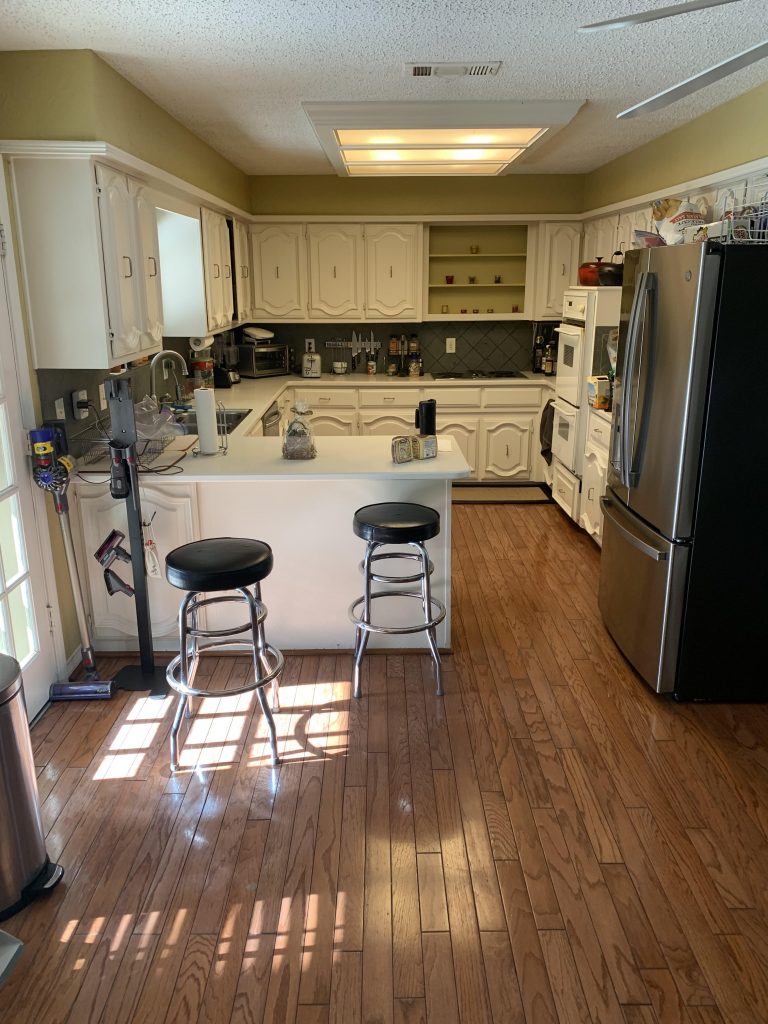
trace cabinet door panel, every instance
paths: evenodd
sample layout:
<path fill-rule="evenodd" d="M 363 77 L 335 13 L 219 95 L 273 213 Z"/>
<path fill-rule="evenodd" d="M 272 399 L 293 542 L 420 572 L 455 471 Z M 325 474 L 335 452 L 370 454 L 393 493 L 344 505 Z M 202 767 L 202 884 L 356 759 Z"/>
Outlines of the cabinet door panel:
<path fill-rule="evenodd" d="M 487 422 L 485 426 L 485 438 L 483 472 L 483 478 L 530 479 L 531 459 L 531 444 L 534 420 L 534 416 L 514 416 L 499 422 Z"/>
<path fill-rule="evenodd" d="M 253 292 L 252 265 L 248 226 L 239 221 L 233 221 L 235 259 L 233 270 L 235 289 L 237 320 L 242 321 L 247 320 L 252 316 L 253 298 Z"/>
<path fill-rule="evenodd" d="M 388 410 L 377 413 L 371 410 L 360 416 L 360 435 L 397 436 L 412 433 L 414 429 L 411 419 Z"/>
<path fill-rule="evenodd" d="M 251 232 L 254 276 L 254 316 L 307 317 L 306 247 L 302 225 L 277 225 Z"/>
<path fill-rule="evenodd" d="M 311 418 L 311 424 L 317 436 L 352 436 L 357 434 L 357 417 L 355 412 L 335 412 L 326 411 L 313 414 Z"/>
<path fill-rule="evenodd" d="M 399 317 L 417 318 L 419 314 L 417 297 L 420 278 L 418 257 L 420 230 L 417 225 L 405 225 L 367 226 L 365 231 L 366 296 L 365 303 L 367 317 Z"/>
<path fill-rule="evenodd" d="M 582 257 L 584 261 L 594 261 L 599 256 L 606 262 L 610 262 L 613 253 L 617 247 L 617 216 L 611 216 L 588 222 L 584 228 L 584 238 L 582 250 Z"/>
<path fill-rule="evenodd" d="M 650 206 L 641 208 L 641 209 L 625 212 L 619 216 L 616 248 L 623 252 L 638 247 L 635 241 L 635 230 L 651 231 L 651 213 Z"/>
<path fill-rule="evenodd" d="M 540 229 L 543 244 L 539 268 L 541 285 L 537 290 L 538 299 L 536 316 L 561 316 L 563 309 L 563 295 L 566 289 L 576 281 L 581 235 L 580 225 L 566 224 L 543 224 Z"/>
<path fill-rule="evenodd" d="M 136 230 L 137 234 L 136 245 L 143 287 L 143 307 L 141 348 L 143 352 L 160 348 L 163 335 L 163 307 L 161 285 L 157 222 L 154 205 L 146 188 L 133 182 L 128 182 L 134 201 Z"/>
<path fill-rule="evenodd" d="M 478 419 L 461 419 L 461 420 L 438 416 L 437 421 L 438 434 L 446 434 L 454 438 L 467 461 L 471 470 L 470 476 L 462 479 L 477 479 L 478 455 L 479 423 Z M 408 427 L 410 433 L 412 428 Z"/>
<path fill-rule="evenodd" d="M 224 281 L 222 239 L 218 214 L 203 207 L 201 213 L 205 287 L 209 331 L 224 326 Z"/>
<path fill-rule="evenodd" d="M 223 326 L 229 324 L 233 321 L 234 307 L 234 292 L 232 258 L 232 245 L 229 226 L 226 218 L 218 215 L 218 230 L 220 238 L 220 248 L 222 263 L 222 301 L 221 314 Z"/>
<path fill-rule="evenodd" d="M 363 246 L 362 225 L 311 225 L 308 229 L 310 316 L 325 317 L 362 317 Z"/>
<path fill-rule="evenodd" d="M 110 328 L 113 334 L 112 353 L 115 358 L 129 358 L 140 351 L 142 311 L 140 297 L 141 269 L 138 265 L 135 237 L 133 197 L 129 193 L 128 180 L 123 174 L 97 164 L 96 171 L 98 184 L 100 188 L 99 205 Z"/>
<path fill-rule="evenodd" d="M 607 459 L 595 450 L 590 448 L 585 451 L 579 519 L 580 524 L 599 544 L 601 540 L 603 516 L 600 506 L 600 499 L 605 492 L 607 477 Z"/>

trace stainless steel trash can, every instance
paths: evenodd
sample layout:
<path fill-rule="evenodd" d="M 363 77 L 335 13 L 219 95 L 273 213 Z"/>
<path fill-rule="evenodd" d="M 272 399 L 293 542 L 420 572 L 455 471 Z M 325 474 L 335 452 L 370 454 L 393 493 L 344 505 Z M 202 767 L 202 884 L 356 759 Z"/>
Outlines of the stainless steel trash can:
<path fill-rule="evenodd" d="M 63 875 L 63 868 L 50 862 L 46 851 L 39 806 L 38 792 L 19 663 L 0 653 L 0 921 L 10 917 L 41 893 L 53 888 Z"/>

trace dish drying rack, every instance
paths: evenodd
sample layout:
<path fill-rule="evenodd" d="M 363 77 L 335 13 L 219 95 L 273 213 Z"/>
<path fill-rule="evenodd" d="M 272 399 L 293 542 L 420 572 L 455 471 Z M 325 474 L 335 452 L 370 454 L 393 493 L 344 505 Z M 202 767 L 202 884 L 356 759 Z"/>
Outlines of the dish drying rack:
<path fill-rule="evenodd" d="M 109 458 L 109 443 L 111 439 L 103 425 L 99 423 L 95 426 L 90 427 L 71 437 L 72 453 L 82 465 L 89 465 Z M 170 444 L 176 435 L 170 434 L 156 438 L 146 439 L 138 439 L 136 443 L 137 456 L 140 465 L 150 465 Z"/>
<path fill-rule="evenodd" d="M 723 235 L 722 239 L 723 243 L 754 244 L 768 244 L 768 183 L 764 181 L 759 184 L 745 189 L 743 200 L 739 198 L 734 190 L 727 191 L 723 208 Z"/>

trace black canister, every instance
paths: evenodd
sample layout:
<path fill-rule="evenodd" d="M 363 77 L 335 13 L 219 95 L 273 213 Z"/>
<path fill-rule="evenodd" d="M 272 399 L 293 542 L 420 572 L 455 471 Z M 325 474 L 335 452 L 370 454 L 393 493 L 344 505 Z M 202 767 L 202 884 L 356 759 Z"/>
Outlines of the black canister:
<path fill-rule="evenodd" d="M 431 399 L 419 402 L 415 415 L 415 425 L 419 430 L 421 436 L 433 435 L 436 434 L 436 400 Z"/>

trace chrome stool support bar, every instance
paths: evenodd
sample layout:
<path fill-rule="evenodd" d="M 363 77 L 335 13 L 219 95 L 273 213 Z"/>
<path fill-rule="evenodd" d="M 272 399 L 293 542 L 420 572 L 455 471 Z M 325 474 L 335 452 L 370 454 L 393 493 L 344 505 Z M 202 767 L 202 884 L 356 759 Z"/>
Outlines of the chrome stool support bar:
<path fill-rule="evenodd" d="M 237 588 L 237 596 L 232 594 L 201 599 L 196 591 L 187 592 L 182 601 L 179 612 L 180 653 L 167 665 L 166 676 L 169 686 L 178 693 L 179 698 L 170 735 L 171 757 L 171 772 L 178 771 L 178 734 L 183 716 L 192 717 L 192 698 L 233 697 L 257 690 L 260 704 L 268 725 L 273 766 L 279 764 L 276 732 L 272 711 L 279 710 L 278 683 L 284 667 L 284 657 L 281 651 L 266 642 L 263 624 L 268 612 L 261 600 L 260 584 L 256 583 L 251 587 Z M 202 652 L 219 647 L 240 648 L 253 652 L 254 680 L 240 687 L 226 690 L 202 690 L 192 686 Z M 203 630 L 199 628 L 198 613 L 202 606 L 235 601 L 248 603 L 250 620 L 242 626 L 235 626 L 229 629 Z M 263 690 L 268 683 L 272 683 L 272 710 Z M 250 630 L 251 638 L 239 640 L 231 638 Z"/>
<path fill-rule="evenodd" d="M 353 684 L 353 694 L 356 699 L 361 697 L 361 675 L 362 663 L 370 633 L 402 635 L 426 631 L 435 668 L 436 692 L 438 696 L 443 696 L 441 658 L 437 647 L 436 627 L 446 616 L 446 606 L 431 594 L 430 576 L 435 570 L 423 543 L 411 541 L 405 543 L 417 549 L 417 553 L 399 552 L 373 553 L 383 544 L 373 541 L 367 541 L 365 554 L 360 566 L 364 580 L 364 593 L 350 605 L 348 614 L 356 629 L 354 655 Z M 385 626 L 371 622 L 371 607 L 373 601 L 385 597 L 408 597 L 420 600 L 424 617 L 422 622 L 403 627 Z M 372 572 L 372 563 L 384 559 L 418 560 L 421 566 L 421 572 L 407 576 L 387 576 Z M 393 584 L 420 582 L 420 591 L 393 589 L 373 593 L 370 586 L 374 582 Z"/>

